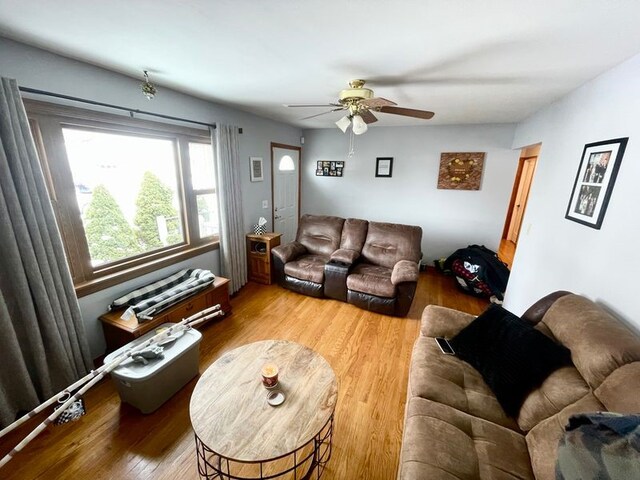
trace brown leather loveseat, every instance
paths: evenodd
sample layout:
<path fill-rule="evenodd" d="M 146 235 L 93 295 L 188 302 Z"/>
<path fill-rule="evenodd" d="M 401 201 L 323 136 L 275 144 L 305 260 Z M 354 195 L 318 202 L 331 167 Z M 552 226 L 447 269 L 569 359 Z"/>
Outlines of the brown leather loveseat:
<path fill-rule="evenodd" d="M 389 315 L 403 316 L 407 314 L 413 299 L 418 279 L 422 232 L 421 227 L 328 216 L 304 215 L 300 218 L 296 241 L 272 249 L 275 278 L 281 286 L 303 294 L 346 301 L 361 308 Z"/>
<path fill-rule="evenodd" d="M 475 316 L 438 306 L 427 306 L 422 315 L 421 333 L 414 346 L 410 370 L 403 439 L 398 476 L 399 480 L 429 479 L 433 480 L 522 479 L 551 480 L 556 478 L 555 467 L 559 442 L 571 414 L 606 411 L 628 414 L 640 412 L 640 338 L 593 302 L 579 295 L 558 292 L 541 300 L 526 312 L 522 318 L 535 324 L 537 329 L 569 349 L 573 365 L 557 369 L 539 387 L 528 394 L 516 418 L 508 418 L 478 371 L 457 357 L 441 354 L 433 337 L 452 338 L 473 320 Z"/>

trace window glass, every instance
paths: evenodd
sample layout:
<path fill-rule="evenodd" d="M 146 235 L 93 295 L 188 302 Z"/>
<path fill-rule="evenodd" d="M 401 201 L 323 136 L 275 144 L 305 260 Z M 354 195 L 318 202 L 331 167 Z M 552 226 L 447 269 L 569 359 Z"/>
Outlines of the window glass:
<path fill-rule="evenodd" d="M 189 142 L 189 153 L 192 182 L 192 187 L 195 193 L 198 218 L 198 233 L 200 239 L 219 235 L 218 208 L 216 190 L 213 153 L 211 145 L 201 143 Z"/>
<path fill-rule="evenodd" d="M 219 235 L 218 208 L 216 194 L 198 194 L 196 196 L 198 215 L 199 232 L 200 238 L 215 236 Z"/>
<path fill-rule="evenodd" d="M 113 262 L 184 242 L 182 210 L 179 193 L 174 140 L 123 134 L 91 129 L 64 127 L 63 134 L 66 152 L 73 179 L 73 183 L 93 267 Z"/>
<path fill-rule="evenodd" d="M 199 143 L 189 142 L 189 148 L 190 164 L 191 168 L 192 186 L 194 190 L 212 189 L 216 188 L 214 169 L 212 145 Z"/>
<path fill-rule="evenodd" d="M 291 171 L 295 170 L 295 166 L 292 157 L 288 155 L 285 155 L 281 157 L 279 164 L 279 170 L 282 171 Z"/>

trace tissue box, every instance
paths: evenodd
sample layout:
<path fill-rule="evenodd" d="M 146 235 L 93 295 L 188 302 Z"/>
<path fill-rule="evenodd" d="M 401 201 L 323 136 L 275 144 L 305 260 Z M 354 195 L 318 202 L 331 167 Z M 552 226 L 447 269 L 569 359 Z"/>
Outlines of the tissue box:
<path fill-rule="evenodd" d="M 264 235 L 266 232 L 266 225 L 261 225 L 255 224 L 253 228 L 254 234 L 259 235 Z"/>

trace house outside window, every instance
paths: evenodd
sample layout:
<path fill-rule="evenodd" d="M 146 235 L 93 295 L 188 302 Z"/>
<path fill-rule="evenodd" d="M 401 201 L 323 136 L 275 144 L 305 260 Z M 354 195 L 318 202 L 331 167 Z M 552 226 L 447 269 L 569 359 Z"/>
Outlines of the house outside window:
<path fill-rule="evenodd" d="M 81 296 L 218 247 L 219 227 L 213 152 L 207 131 L 38 102 L 26 101 L 27 110 L 77 292 Z"/>

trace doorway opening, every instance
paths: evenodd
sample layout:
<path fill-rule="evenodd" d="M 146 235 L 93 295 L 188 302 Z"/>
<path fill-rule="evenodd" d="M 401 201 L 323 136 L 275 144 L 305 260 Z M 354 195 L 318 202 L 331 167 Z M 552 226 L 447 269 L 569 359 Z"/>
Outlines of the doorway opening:
<path fill-rule="evenodd" d="M 520 157 L 509 206 L 503 230 L 502 238 L 500 243 L 499 254 L 500 259 L 506 263 L 511 269 L 522 227 L 522 223 L 528 201 L 530 189 L 535 172 L 541 144 L 536 144 L 522 149 Z"/>
<path fill-rule="evenodd" d="M 281 243 L 285 244 L 295 240 L 298 225 L 300 198 L 300 165 L 301 147 L 287 145 L 276 143 L 271 143 L 272 195 L 272 219 L 273 231 L 282 234 Z"/>

